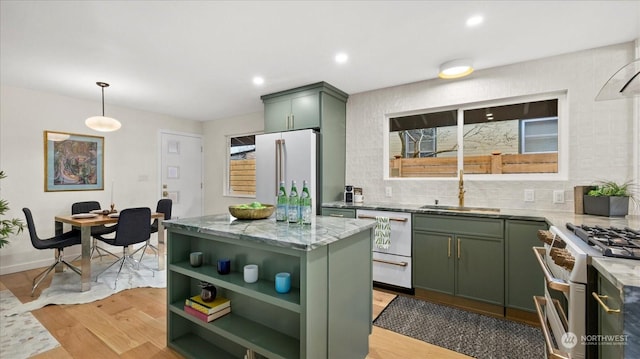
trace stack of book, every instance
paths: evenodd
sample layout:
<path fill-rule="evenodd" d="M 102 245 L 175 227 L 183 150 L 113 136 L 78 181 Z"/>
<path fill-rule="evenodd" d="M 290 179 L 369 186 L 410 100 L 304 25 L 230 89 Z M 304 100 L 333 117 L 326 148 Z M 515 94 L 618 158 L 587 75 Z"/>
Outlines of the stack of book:
<path fill-rule="evenodd" d="M 231 312 L 230 300 L 226 298 L 219 296 L 212 302 L 207 302 L 203 301 L 200 295 L 196 295 L 185 300 L 184 311 L 197 318 L 206 322 L 210 322 Z"/>

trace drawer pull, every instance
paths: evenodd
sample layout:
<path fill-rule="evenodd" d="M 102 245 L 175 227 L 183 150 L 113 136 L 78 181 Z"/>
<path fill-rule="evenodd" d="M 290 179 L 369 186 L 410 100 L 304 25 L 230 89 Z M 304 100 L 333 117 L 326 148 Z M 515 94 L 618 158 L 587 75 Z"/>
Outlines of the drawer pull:
<path fill-rule="evenodd" d="M 330 214 L 329 215 L 329 216 L 334 217 L 339 217 L 341 218 L 345 216 L 342 214 L 336 214 L 332 213 Z"/>
<path fill-rule="evenodd" d="M 457 258 L 460 259 L 461 255 L 461 241 L 459 237 L 457 240 L 458 247 L 457 245 Z"/>
<path fill-rule="evenodd" d="M 448 237 L 448 258 L 452 257 L 451 256 L 451 244 L 452 238 L 450 237 Z"/>
<path fill-rule="evenodd" d="M 399 266 L 404 267 L 405 267 L 409 264 L 406 262 L 398 262 L 390 261 L 379 259 L 373 259 L 374 262 L 384 263 L 387 264 Z"/>
<path fill-rule="evenodd" d="M 540 266 L 544 274 L 547 285 L 549 288 L 567 293 L 571 292 L 570 291 L 570 285 L 563 280 L 553 277 L 553 276 L 542 258 L 545 254 L 545 247 L 533 247 L 533 251 Z"/>
<path fill-rule="evenodd" d="M 390 217 L 389 220 L 391 221 L 406 222 L 409 220 L 406 218 L 394 218 Z M 363 215 L 358 215 L 358 218 L 363 219 L 376 219 L 376 217 L 375 216 Z"/>
<path fill-rule="evenodd" d="M 600 295 L 595 292 L 592 292 L 592 295 L 603 309 L 604 309 L 607 314 L 616 313 L 620 313 L 620 309 L 613 309 L 609 308 L 607 304 L 605 304 L 603 300 L 607 300 L 609 296 L 605 295 Z"/>

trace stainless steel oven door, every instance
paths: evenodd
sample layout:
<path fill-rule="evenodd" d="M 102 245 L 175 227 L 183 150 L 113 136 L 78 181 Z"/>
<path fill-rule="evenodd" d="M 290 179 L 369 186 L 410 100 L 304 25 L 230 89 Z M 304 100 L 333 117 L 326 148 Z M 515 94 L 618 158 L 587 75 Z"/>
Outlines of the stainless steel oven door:
<path fill-rule="evenodd" d="M 547 346 L 547 353 L 550 358 L 585 358 L 585 345 L 581 343 L 581 338 L 585 335 L 586 329 L 585 313 L 586 297 L 586 285 L 578 283 L 568 282 L 555 276 L 545 260 L 547 249 L 540 247 L 534 247 L 534 252 L 544 274 L 546 284 L 544 297 L 536 296 L 534 299 L 538 315 Z"/>

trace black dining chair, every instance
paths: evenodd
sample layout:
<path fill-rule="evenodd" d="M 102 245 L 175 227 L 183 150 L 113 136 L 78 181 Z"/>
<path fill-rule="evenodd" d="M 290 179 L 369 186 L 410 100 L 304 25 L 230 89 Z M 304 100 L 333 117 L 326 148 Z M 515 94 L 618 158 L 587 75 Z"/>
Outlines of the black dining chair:
<path fill-rule="evenodd" d="M 172 211 L 172 199 L 165 198 L 158 201 L 156 209 L 156 213 L 163 213 L 164 215 L 163 220 L 167 220 L 171 219 Z M 141 262 L 143 258 L 147 248 L 151 248 L 157 255 L 158 253 L 158 248 L 149 242 L 151 240 L 147 240 L 146 244 L 135 252 L 141 251 L 140 262 Z M 158 220 L 156 217 L 151 225 L 151 233 L 158 233 Z"/>
<path fill-rule="evenodd" d="M 116 232 L 117 225 L 110 226 L 100 225 L 91 227 L 91 235 L 93 238 L 90 253 L 90 259 L 93 259 L 94 252 L 97 252 L 100 259 L 104 255 L 108 254 L 118 259 L 117 255 L 99 246 L 96 237 Z M 100 203 L 96 201 L 85 201 L 83 202 L 79 202 L 73 203 L 71 208 L 72 214 L 89 213 L 94 210 L 100 210 L 101 208 Z M 79 231 L 80 229 L 76 227 L 72 228 Z"/>
<path fill-rule="evenodd" d="M 23 208 L 31 241 L 34 248 L 41 250 L 50 249 L 56 249 L 56 257 L 54 263 L 34 278 L 31 294 L 33 296 L 36 288 L 57 265 L 65 265 L 78 274 L 81 275 L 81 270 L 65 260 L 63 254 L 63 249 L 70 246 L 76 245 L 81 243 L 80 233 L 77 231 L 70 231 L 50 238 L 44 239 L 39 238 L 37 234 L 32 214 L 29 208 Z"/>
<path fill-rule="evenodd" d="M 121 211 L 119 216 L 118 223 L 114 238 L 105 238 L 98 235 L 98 239 L 110 245 L 123 247 L 123 253 L 121 257 L 96 276 L 96 281 L 103 273 L 114 265 L 119 263 L 120 267 L 116 276 L 114 288 L 117 286 L 117 281 L 120 273 L 125 263 L 127 263 L 136 269 L 142 266 L 151 271 L 155 275 L 152 269 L 143 265 L 130 254 L 128 252 L 130 246 L 137 243 L 146 242 L 150 237 L 150 233 L 151 213 L 150 208 L 129 208 Z"/>

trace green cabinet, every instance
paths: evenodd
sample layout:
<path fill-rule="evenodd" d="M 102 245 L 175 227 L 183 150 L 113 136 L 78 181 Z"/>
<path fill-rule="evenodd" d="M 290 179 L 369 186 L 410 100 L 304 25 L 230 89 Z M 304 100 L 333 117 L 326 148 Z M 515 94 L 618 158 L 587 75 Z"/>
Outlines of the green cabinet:
<path fill-rule="evenodd" d="M 318 83 L 272 94 L 261 96 L 264 103 L 265 132 L 268 133 L 313 128 L 322 128 L 327 120 L 329 123 L 335 119 L 325 118 L 325 115 L 345 105 L 348 95 L 334 87 L 324 82 Z"/>
<path fill-rule="evenodd" d="M 413 214 L 413 269 L 414 287 L 430 290 L 498 305 L 504 305 L 504 224 L 503 219 L 423 214 Z"/>
<path fill-rule="evenodd" d="M 414 283 L 414 287 L 433 290 L 447 294 L 454 295 L 455 267 L 455 261 L 452 251 L 452 246 L 453 236 L 449 234 L 443 234 L 419 231 L 414 231 L 413 236 L 413 254 L 412 259 L 414 271 L 413 273 Z"/>
<path fill-rule="evenodd" d="M 601 303 L 598 303 L 598 334 L 603 338 L 620 338 L 624 333 L 624 321 L 623 304 L 620 291 L 607 279 L 599 273 L 597 283 L 599 293 L 595 293 Z M 629 344 L 622 341 L 611 340 L 607 342 L 600 342 L 598 346 L 599 358 L 625 358 L 625 345 Z"/>
<path fill-rule="evenodd" d="M 167 345 L 187 358 L 243 358 L 249 348 L 261 358 L 365 358 L 368 352 L 368 339 L 371 329 L 372 295 L 371 252 L 371 229 L 360 232 L 335 242 L 307 251 L 267 244 L 259 241 L 212 234 L 168 226 L 167 250 Z M 209 282 L 216 286 L 218 295 L 231 299 L 231 313 L 211 322 L 206 323 L 186 313 L 183 308 L 185 299 L 200 293 L 200 281 Z M 280 272 L 291 272 L 291 291 L 286 294 L 276 293 L 274 286 L 274 275 Z M 242 267 L 250 263 L 259 265 L 259 280 L 250 284 L 244 282 Z M 231 258 L 231 274 L 219 275 L 215 265 L 218 258 Z M 204 263 L 200 268 L 189 265 L 189 254 L 195 251 L 204 252 Z"/>
<path fill-rule="evenodd" d="M 316 83 L 288 90 L 261 96 L 264 104 L 264 133 L 271 133 L 313 128 L 319 131 L 317 159 L 318 163 L 317 174 L 318 172 L 317 186 L 320 186 L 322 195 L 321 201 L 326 202 L 341 200 L 344 193 L 346 140 L 346 103 L 349 95 L 325 82 Z"/>
<path fill-rule="evenodd" d="M 513 220 L 505 220 L 505 306 L 508 308 L 518 309 L 530 312 L 536 312 L 533 300 L 533 296 L 544 296 L 544 275 L 532 251 L 532 247 L 537 246 L 542 246 L 542 242 L 538 241 L 537 234 L 538 230 L 545 230 L 549 228 L 546 221 Z"/>
<path fill-rule="evenodd" d="M 320 127 L 320 92 L 311 91 L 309 92 L 298 93 L 293 95 L 280 97 L 268 102 L 265 101 L 265 131 L 267 133 Z"/>
<path fill-rule="evenodd" d="M 322 215 L 324 216 L 328 216 L 344 218 L 356 218 L 356 210 L 354 209 L 332 208 L 328 207 L 323 207 L 322 210 Z"/>

